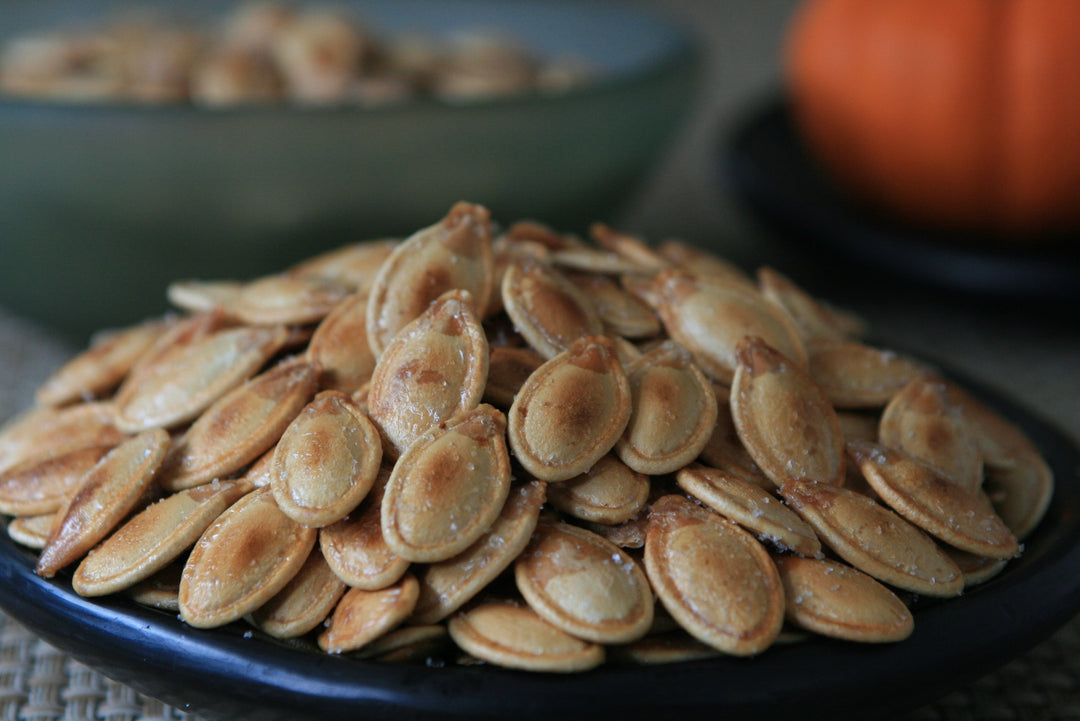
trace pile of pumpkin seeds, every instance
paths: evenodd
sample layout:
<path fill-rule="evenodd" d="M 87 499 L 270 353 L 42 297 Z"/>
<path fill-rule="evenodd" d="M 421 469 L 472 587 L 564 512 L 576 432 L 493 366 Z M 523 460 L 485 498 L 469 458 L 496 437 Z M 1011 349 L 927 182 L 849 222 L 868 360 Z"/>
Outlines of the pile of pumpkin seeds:
<path fill-rule="evenodd" d="M 0 429 L 0 506 L 11 538 L 39 551 L 36 573 L 65 576 L 80 595 L 124 594 L 202 629 L 243 623 L 278 639 L 306 639 L 328 653 L 401 661 L 448 649 L 452 659 L 540 671 L 581 671 L 608 661 L 658 663 L 720 654 L 757 655 L 779 641 L 817 634 L 864 643 L 901 641 L 913 631 L 912 597 L 951 598 L 1001 572 L 1045 514 L 1054 476 L 1039 451 L 1020 429 L 925 361 L 867 343 L 865 322 L 814 297 L 776 270 L 762 266 L 755 275 L 681 241 L 648 242 L 597 223 L 585 240 L 528 220 L 501 227 L 478 205 L 463 202 L 408 239 L 354 243 L 254 281 L 185 280 L 167 288 L 174 313 L 100 335 L 38 388 L 35 404 Z"/>

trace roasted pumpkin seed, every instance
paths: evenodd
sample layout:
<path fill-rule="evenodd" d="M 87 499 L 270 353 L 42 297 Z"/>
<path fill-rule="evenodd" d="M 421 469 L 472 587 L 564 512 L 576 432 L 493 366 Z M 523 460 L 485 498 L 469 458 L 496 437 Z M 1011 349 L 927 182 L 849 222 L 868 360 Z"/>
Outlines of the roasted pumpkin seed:
<path fill-rule="evenodd" d="M 474 408 L 482 398 L 488 374 L 489 350 L 481 322 L 468 292 L 453 289 L 442 295 L 388 343 L 375 367 L 367 397 L 368 412 L 395 452 L 400 453 L 434 425 L 464 411 Z"/>
<path fill-rule="evenodd" d="M 323 651 L 334 654 L 358 650 L 374 640 L 384 635 L 404 621 L 414 609 L 418 595 L 418 586 L 414 575 L 408 574 L 395 584 L 386 588 L 372 591 L 356 588 L 349 589 L 338 603 L 328 622 L 327 627 L 318 637 L 318 644 Z"/>
<path fill-rule="evenodd" d="M 774 642 L 780 632 L 784 617 L 784 593 L 776 568 L 764 547 L 747 532 L 730 522 L 680 496 L 668 495 L 655 502 L 650 509 L 644 557 L 645 570 L 660 601 L 685 630 L 701 642 L 729 654 L 743 656 L 761 653 Z"/>
<path fill-rule="evenodd" d="M 249 615 L 248 620 L 257 628 L 274 638 L 292 638 L 300 636 L 314 629 L 328 617 L 347 589 L 346 585 L 328 566 L 318 546 L 315 546 L 302 567 L 283 589 L 272 598 Z"/>
<path fill-rule="evenodd" d="M 284 431 L 275 448 L 270 470 L 271 488 L 279 509 L 298 523 L 315 528 L 326 526 L 343 518 L 358 506 L 371 489 L 381 464 L 382 449 L 377 430 L 372 422 L 347 395 L 339 391 L 323 391 L 304 407 Z"/>
<path fill-rule="evenodd" d="M 388 481 L 382 505 L 382 529 L 387 545 L 400 557 L 416 562 L 433 562 L 448 559 L 463 551 L 480 537 L 497 518 L 509 493 L 511 469 L 505 438 L 506 421 L 502 412 L 490 406 L 480 405 L 440 424 L 416 440 L 399 458 Z"/>
<path fill-rule="evenodd" d="M 562 274 L 547 264 L 533 259 L 518 259 L 511 260 L 502 279 L 501 290 L 503 305 L 514 326 L 534 350 L 547 360 L 566 350 L 573 342 L 581 337 L 600 334 L 604 329 L 600 318 L 586 294 Z"/>
<path fill-rule="evenodd" d="M 590 336 L 578 340 L 567 350 L 546 362 L 529 377 L 516 397 L 508 415 L 510 445 L 518 461 L 536 478 L 548 481 L 566 480 L 585 472 L 614 446 L 626 427 L 632 408 L 629 382 L 609 339 L 603 336 Z"/>

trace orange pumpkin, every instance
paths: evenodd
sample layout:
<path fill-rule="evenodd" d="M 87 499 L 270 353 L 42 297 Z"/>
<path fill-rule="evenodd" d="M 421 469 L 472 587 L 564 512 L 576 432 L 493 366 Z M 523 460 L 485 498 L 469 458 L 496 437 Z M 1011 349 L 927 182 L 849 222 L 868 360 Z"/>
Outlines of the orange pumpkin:
<path fill-rule="evenodd" d="M 786 79 L 796 125 L 814 155 L 844 186 L 871 203 L 918 224 L 1026 237 L 1080 227 L 1080 3 L 1075 0 L 807 0 L 796 13 L 786 39 Z"/>

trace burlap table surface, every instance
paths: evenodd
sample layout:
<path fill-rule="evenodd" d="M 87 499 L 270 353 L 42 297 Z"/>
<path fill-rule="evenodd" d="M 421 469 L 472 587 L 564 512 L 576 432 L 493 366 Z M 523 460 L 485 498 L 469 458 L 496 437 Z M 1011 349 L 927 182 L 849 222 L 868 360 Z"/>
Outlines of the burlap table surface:
<path fill-rule="evenodd" d="M 196 717 L 142 695 L 89 669 L 41 640 L 0 612 L 0 721 L 46 721 L 50 719 L 119 721 L 200 720 Z M 991 674 L 932 703 L 899 717 L 903 721 L 1062 721 L 1080 719 L 1080 617 L 1038 646 Z M 35 325 L 0 309 L 0 424 L 31 403 L 33 388 L 78 348 Z M 1064 409 L 1066 422 L 1072 419 L 1071 406 Z M 1069 346 L 1067 357 L 1076 357 Z"/>

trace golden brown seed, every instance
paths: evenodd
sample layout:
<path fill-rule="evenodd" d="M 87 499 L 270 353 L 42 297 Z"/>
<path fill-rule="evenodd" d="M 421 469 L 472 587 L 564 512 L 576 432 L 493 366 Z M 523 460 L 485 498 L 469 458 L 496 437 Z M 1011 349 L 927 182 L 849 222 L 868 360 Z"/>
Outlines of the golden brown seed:
<path fill-rule="evenodd" d="M 711 280 L 740 285 L 748 289 L 756 291 L 758 286 L 742 269 L 733 263 L 714 254 L 676 238 L 669 238 L 662 241 L 657 248 L 658 253 L 672 264 L 687 272 L 707 280 Z"/>
<path fill-rule="evenodd" d="M 172 446 L 163 466 L 159 483 L 167 491 L 177 491 L 231 475 L 258 458 L 275 444 L 293 419 L 311 398 L 317 387 L 318 372 L 316 367 L 305 361 L 299 360 L 278 365 L 232 390 L 211 405 Z"/>
<path fill-rule="evenodd" d="M 635 264 L 643 270 L 649 272 L 658 272 L 671 266 L 671 262 L 658 253 L 640 238 L 618 231 L 603 223 L 592 223 L 589 229 L 590 235 L 599 246 Z"/>
<path fill-rule="evenodd" d="M 742 526 L 759 538 L 777 546 L 782 550 L 791 550 L 806 556 L 818 556 L 821 551 L 821 545 L 813 529 L 772 494 L 755 485 L 730 474 L 698 464 L 692 464 L 678 471 L 676 478 L 679 486 L 720 515 Z"/>
<path fill-rule="evenodd" d="M 615 452 L 629 467 L 641 473 L 656 475 L 674 472 L 699 456 L 711 436 L 716 424 L 717 404 L 712 388 L 687 351 L 672 341 L 667 341 L 627 366 L 626 371 L 630 384 L 632 408 L 630 419 L 621 437 L 615 446 Z"/>
<path fill-rule="evenodd" d="M 399 243 L 396 239 L 381 239 L 370 241 L 353 243 L 318 255 L 301 262 L 288 269 L 286 273 L 294 276 L 324 279 L 347 287 L 353 292 L 366 298 L 383 263 Z"/>
<path fill-rule="evenodd" d="M 785 588 L 787 619 L 797 626 L 823 635 L 853 641 L 878 643 L 899 641 L 908 637 L 914 629 L 914 620 L 910 611 L 895 594 L 869 576 L 849 566 L 832 561 L 791 556 L 778 556 L 773 558 Z"/>
<path fill-rule="evenodd" d="M 610 541 L 621 548 L 628 549 L 639 549 L 644 547 L 647 528 L 647 507 L 632 518 L 619 524 L 611 525 L 592 522 L 584 522 L 582 526 Z"/>
<path fill-rule="evenodd" d="M 986 582 L 1000 573 L 1008 564 L 1008 559 L 989 558 L 973 554 L 946 546 L 943 549 L 946 553 L 957 565 L 963 573 L 965 589 Z"/>
<path fill-rule="evenodd" d="M 604 646 L 587 642 L 566 633 L 543 619 L 527 606 L 511 601 L 489 601 L 461 611 L 449 620 L 448 629 L 451 637 L 460 648 L 479 659 L 499 666 L 525 670 L 564 673 L 589 670 L 604 663 Z"/>
<path fill-rule="evenodd" d="M 95 336 L 89 348 L 66 362 L 35 390 L 35 398 L 38 403 L 54 406 L 101 397 L 119 385 L 141 355 L 147 351 L 169 326 L 169 320 L 155 319 L 128 328 Z"/>
<path fill-rule="evenodd" d="M 515 399 L 508 415 L 510 445 L 518 461 L 536 478 L 549 481 L 567 480 L 585 472 L 614 446 L 629 421 L 632 406 L 628 379 L 614 352 L 611 341 L 604 336 L 590 336 L 577 341 L 566 351 L 546 362 L 530 376 Z"/>
<path fill-rule="evenodd" d="M 738 362 L 730 397 L 732 419 L 744 447 L 763 472 L 779 487 L 791 480 L 808 480 L 834 484 L 842 484 L 845 472 L 844 440 L 835 411 L 827 399 L 804 371 L 758 337 L 750 337 L 739 343 L 737 354 Z"/>
<path fill-rule="evenodd" d="M 327 564 L 317 545 L 312 550 L 304 564 L 288 584 L 266 603 L 251 613 L 248 618 L 255 627 L 275 638 L 293 638 L 311 631 L 328 617 L 346 590 L 346 584 L 337 577 Z"/>
<path fill-rule="evenodd" d="M 718 403 L 718 412 L 714 429 L 700 455 L 700 460 L 711 467 L 739 478 L 767 490 L 771 490 L 777 487 L 761 470 L 749 455 L 738 436 L 730 411 L 729 394 L 728 388 L 714 384 L 713 391 Z"/>
<path fill-rule="evenodd" d="M 565 523 L 540 522 L 535 530 L 530 544 L 513 565 L 518 589 L 531 608 L 550 623 L 579 638 L 598 643 L 625 643 L 644 636 L 650 628 L 653 618 L 653 597 L 645 574 L 634 559 L 611 542 L 585 529 Z"/>
<path fill-rule="evenodd" d="M 697 640 L 681 629 L 659 633 L 652 633 L 629 644 L 612 646 L 608 649 L 609 657 L 612 661 L 626 662 L 641 665 L 659 665 L 714 658 L 722 655 L 720 651 Z"/>
<path fill-rule="evenodd" d="M 511 261 L 502 279 L 501 292 L 504 308 L 516 328 L 536 352 L 547 360 L 564 351 L 576 340 L 584 336 L 597 335 L 603 331 L 601 320 L 587 295 L 564 275 L 547 264 L 537 260 L 517 258 Z"/>
<path fill-rule="evenodd" d="M 544 358 L 530 348 L 518 348 L 500 347 L 491 349 L 488 376 L 482 400 L 505 411 L 511 407 L 515 396 L 527 378 L 544 362 Z"/>
<path fill-rule="evenodd" d="M 756 271 L 760 288 L 764 297 L 786 311 L 794 321 L 804 341 L 819 339 L 842 339 L 862 336 L 866 330 L 866 322 L 848 312 L 833 308 L 816 299 L 774 268 L 763 266 Z"/>
<path fill-rule="evenodd" d="M 294 577 L 308 557 L 316 539 L 317 530 L 299 525 L 279 509 L 269 488 L 264 487 L 248 494 L 222 513 L 204 533 L 193 549 L 185 566 L 179 589 L 180 615 L 185 622 L 198 628 L 213 628 L 240 619 L 269 601 Z"/>
<path fill-rule="evenodd" d="M 649 305 L 624 289 L 616 282 L 609 277 L 593 274 L 574 273 L 566 276 L 571 284 L 582 291 L 595 311 L 606 331 L 614 335 L 632 339 L 649 338 L 658 334 L 662 328 L 659 320 Z"/>
<path fill-rule="evenodd" d="M 324 318 L 335 306 L 349 295 L 351 289 L 334 281 L 308 276 L 274 275 L 261 278 L 244 285 L 233 302 L 226 307 L 226 311 L 244 323 L 255 325 L 303 325 L 317 322 Z"/>
<path fill-rule="evenodd" d="M 239 498 L 251 491 L 251 485 L 244 481 L 224 481 L 190 489 L 167 497 L 147 507 L 122 525 L 83 559 L 72 577 L 72 587 L 82 596 L 99 596 L 117 592 L 147 578 L 165 567 L 195 543 L 211 523 Z"/>
<path fill-rule="evenodd" d="M 226 309 L 235 303 L 244 285 L 240 281 L 224 280 L 211 281 L 195 280 L 183 280 L 170 283 L 167 289 L 167 298 L 172 305 L 182 310 L 195 313 Z"/>
<path fill-rule="evenodd" d="M 928 366 L 896 352 L 875 348 L 850 340 L 820 340 L 807 343 L 810 376 L 837 408 L 882 408 L 912 380 L 927 375 L 930 371 Z"/>
<path fill-rule="evenodd" d="M 902 450 L 929 464 L 957 482 L 972 488 L 980 488 L 983 480 L 983 461 L 976 435 L 966 421 L 960 409 L 949 401 L 946 384 L 939 378 L 926 377 L 913 380 L 898 392 L 884 409 L 879 426 L 879 437 L 881 444 Z"/>
<path fill-rule="evenodd" d="M 382 458 L 382 448 L 377 429 L 348 396 L 340 391 L 322 391 L 290 423 L 277 443 L 270 468 L 271 488 L 280 510 L 298 523 L 315 528 L 326 526 L 343 518 L 359 505 L 370 490 L 378 472 Z"/>
<path fill-rule="evenodd" d="M 807 361 L 806 350 L 793 323 L 786 314 L 759 295 L 739 286 L 701 280 L 683 271 L 671 270 L 658 274 L 653 281 L 658 303 L 658 312 L 669 335 L 690 351 L 699 367 L 712 379 L 726 384 L 732 381 L 737 363 L 736 348 L 745 336 L 757 336 L 788 358 L 792 364 L 805 368 Z"/>
<path fill-rule="evenodd" d="M 414 562 L 433 562 L 447 559 L 463 551 L 480 537 L 497 518 L 510 491 L 510 461 L 505 439 L 506 420 L 502 412 L 490 406 L 481 405 L 439 424 L 416 440 L 399 458 L 388 481 L 382 505 L 382 531 L 387 544 L 397 555 Z"/>
<path fill-rule="evenodd" d="M 92 547 L 108 535 L 136 505 L 153 482 L 154 476 L 163 461 L 169 445 L 169 435 L 159 428 L 138 435 L 112 449 L 87 473 L 59 517 L 39 558 L 35 570 L 38 575 L 48 577 L 83 557 Z"/>
<path fill-rule="evenodd" d="M 947 597 L 958 595 L 963 590 L 963 574 L 927 535 L 894 512 L 866 497 L 845 489 L 822 483 L 802 481 L 786 483 L 781 489 L 781 494 L 791 507 L 812 526 L 820 539 L 845 561 L 862 571 L 889 585 L 925 595 Z"/>
<path fill-rule="evenodd" d="M 23 546 L 39 550 L 44 548 L 48 540 L 50 532 L 57 520 L 56 513 L 48 513 L 39 515 L 23 516 L 11 519 L 7 526 L 7 531 L 10 538 Z"/>
<path fill-rule="evenodd" d="M 137 603 L 174 614 L 179 613 L 179 586 L 183 569 L 183 563 L 175 562 L 144 581 L 126 590 L 124 594 Z"/>
<path fill-rule="evenodd" d="M 1013 464 L 1009 467 L 989 467 L 984 489 L 1001 518 L 1017 538 L 1023 540 L 1036 528 L 1048 509 L 1054 491 L 1054 473 L 1037 449 L 1027 453 L 1019 453 L 1013 457 Z"/>
<path fill-rule="evenodd" d="M 467 203 L 457 203 L 442 221 L 419 231 L 396 247 L 381 267 L 372 287 L 368 303 L 367 329 L 370 350 L 378 357 L 394 336 L 406 325 L 423 313 L 433 301 L 447 291 L 455 288 L 467 290 L 473 296 L 478 316 L 483 317 L 492 292 L 494 273 L 494 265 L 489 211 L 483 207 Z"/>
<path fill-rule="evenodd" d="M 409 615 L 415 606 L 418 594 L 418 586 L 414 575 L 408 574 L 397 583 L 384 589 L 372 591 L 355 588 L 351 589 L 342 597 L 330 618 L 326 628 L 318 637 L 319 647 L 325 652 L 334 654 L 357 650 L 385 634 L 403 622 Z"/>
<path fill-rule="evenodd" d="M 376 590 L 387 587 L 397 582 L 409 568 L 410 562 L 395 554 L 386 543 L 381 526 L 381 509 L 386 483 L 389 479 L 391 468 L 383 465 L 373 486 L 364 501 L 348 516 L 319 530 L 319 545 L 328 564 L 336 575 L 350 586 L 367 590 Z"/>
<path fill-rule="evenodd" d="M 118 392 L 116 426 L 125 432 L 136 433 L 149 428 L 169 428 L 194 419 L 216 400 L 259 370 L 285 343 L 289 334 L 282 326 L 266 327 L 244 327 L 220 331 L 186 344 L 177 345 L 162 353 L 152 366 L 137 374 L 133 373 Z"/>
<path fill-rule="evenodd" d="M 367 399 L 370 416 L 397 452 L 401 452 L 434 425 L 464 411 L 474 408 L 482 398 L 488 373 L 489 351 L 485 334 L 469 293 L 458 289 L 444 293 L 388 343 L 374 370 Z"/>
<path fill-rule="evenodd" d="M 340 302 L 318 326 L 306 350 L 307 358 L 321 369 L 320 384 L 321 388 L 338 390 L 352 394 L 369 380 L 375 367 L 375 358 L 368 344 L 366 328 L 367 295 L 357 293 Z"/>
<path fill-rule="evenodd" d="M 549 257 L 550 265 L 564 270 L 605 274 L 612 275 L 651 275 L 654 271 L 616 253 L 584 245 L 553 250 Z"/>
<path fill-rule="evenodd" d="M 773 643 L 781 629 L 784 615 L 783 589 L 775 567 L 765 548 L 748 533 L 730 522 L 680 496 L 670 495 L 661 498 L 651 506 L 644 556 L 645 569 L 654 590 L 666 609 L 686 631 L 703 643 L 730 654 L 743 656 L 760 653 Z"/>
<path fill-rule="evenodd" d="M 355 658 L 373 658 L 385 663 L 403 663 L 428 658 L 442 649 L 448 643 L 449 635 L 445 625 L 439 624 L 411 626 L 395 629 L 369 643 L 355 653 Z"/>
<path fill-rule="evenodd" d="M 89 448 L 75 450 L 53 457 L 42 459 L 32 458 L 0 473 L 0 513 L 15 516 L 35 515 L 53 513 L 63 506 L 78 487 L 86 473 L 109 451 L 112 446 L 94 446 Z"/>
<path fill-rule="evenodd" d="M 866 480 L 882 499 L 900 515 L 932 535 L 959 549 L 983 556 L 998 558 L 1010 558 L 1020 553 L 1018 542 L 994 510 L 989 499 L 980 489 L 968 487 L 940 474 L 937 470 L 903 452 L 877 444 L 856 441 L 848 444 L 848 453 L 861 470 Z"/>
<path fill-rule="evenodd" d="M 451 558 L 425 566 L 417 573 L 421 592 L 411 622 L 421 624 L 435 623 L 447 617 L 473 598 L 511 565 L 527 545 L 536 526 L 545 497 L 545 482 L 532 481 L 512 489 L 498 518 L 481 537 L 463 552 Z"/>
<path fill-rule="evenodd" d="M 58 409 L 46 406 L 36 406 L 11 419 L 0 431 L 0 473 L 24 463 L 55 457 L 77 450 L 98 446 L 115 446 L 128 437 L 115 426 L 115 406 L 110 402 L 97 401 L 68 406 Z"/>
<path fill-rule="evenodd" d="M 563 512 L 580 519 L 605 524 L 618 524 L 633 518 L 644 506 L 648 498 L 650 485 L 648 476 L 633 470 L 611 453 L 599 459 L 593 467 L 583 474 L 567 481 L 551 485 L 547 493 L 550 503 Z"/>

